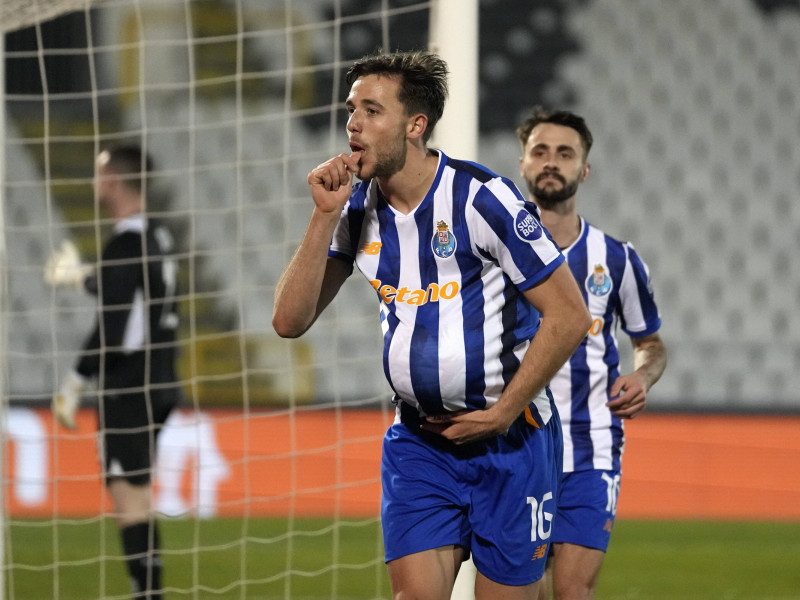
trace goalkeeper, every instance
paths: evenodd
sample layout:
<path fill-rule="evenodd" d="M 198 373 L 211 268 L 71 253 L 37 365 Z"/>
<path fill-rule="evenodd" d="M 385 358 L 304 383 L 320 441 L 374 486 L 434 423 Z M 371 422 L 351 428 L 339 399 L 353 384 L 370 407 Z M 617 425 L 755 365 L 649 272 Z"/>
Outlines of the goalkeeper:
<path fill-rule="evenodd" d="M 181 395 L 175 369 L 177 316 L 175 302 L 176 266 L 170 255 L 173 243 L 168 231 L 145 216 L 143 190 L 151 160 L 136 145 L 114 147 L 99 154 L 96 161 L 95 191 L 99 203 L 115 221 L 113 233 L 103 249 L 99 271 L 83 265 L 74 246 L 66 242 L 49 260 L 45 269 L 45 280 L 52 285 L 82 288 L 98 296 L 101 310 L 96 326 L 86 341 L 83 354 L 74 369 L 66 375 L 52 406 L 55 418 L 64 427 L 75 428 L 75 416 L 83 389 L 89 379 L 96 379 L 100 391 L 98 405 L 101 457 L 106 485 L 112 501 L 135 597 L 152 600 L 161 599 L 161 566 L 159 533 L 151 507 L 151 477 L 159 431 Z"/>

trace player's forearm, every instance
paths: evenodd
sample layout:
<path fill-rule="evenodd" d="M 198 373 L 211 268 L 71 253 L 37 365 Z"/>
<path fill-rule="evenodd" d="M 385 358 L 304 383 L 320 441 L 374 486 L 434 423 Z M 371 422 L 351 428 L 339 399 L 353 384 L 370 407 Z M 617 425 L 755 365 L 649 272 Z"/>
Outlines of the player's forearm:
<path fill-rule="evenodd" d="M 509 422 L 513 421 L 544 388 L 561 367 L 569 358 L 585 336 L 591 324 L 591 317 L 583 304 L 572 309 L 566 307 L 557 314 L 551 314 L 542 320 L 541 326 L 526 353 L 516 374 L 507 387 L 497 404 L 498 410 L 502 410 Z"/>
<path fill-rule="evenodd" d="M 665 369 L 667 364 L 667 351 L 660 338 L 656 333 L 654 338 L 645 340 L 634 346 L 634 371 L 640 374 L 643 378 L 646 390 L 648 390 L 659 380 Z"/>
<path fill-rule="evenodd" d="M 336 215 L 315 210 L 302 241 L 279 281 L 275 293 L 272 323 L 275 330 L 282 337 L 297 337 L 303 334 L 313 323 L 319 313 L 325 275 L 329 243 L 338 218 Z"/>

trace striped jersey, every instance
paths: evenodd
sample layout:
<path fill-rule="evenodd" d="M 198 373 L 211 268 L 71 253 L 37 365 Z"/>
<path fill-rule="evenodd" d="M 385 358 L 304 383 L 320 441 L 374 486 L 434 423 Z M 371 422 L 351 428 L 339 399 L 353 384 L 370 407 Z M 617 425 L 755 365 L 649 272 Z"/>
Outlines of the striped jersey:
<path fill-rule="evenodd" d="M 428 415 L 463 409 L 482 409 L 496 402 L 516 370 L 538 327 L 540 316 L 521 293 L 537 284 L 565 260 L 539 221 L 538 208 L 525 201 L 514 184 L 478 164 L 450 159 L 441 151 L 434 181 L 422 203 L 407 216 L 389 206 L 374 180 L 356 184 L 334 233 L 328 255 L 355 262 L 377 293 L 384 341 L 383 362 L 385 375 L 395 394 L 395 401 L 403 400 Z M 531 405 L 531 414 L 542 424 L 549 420 L 552 408 L 544 391 Z"/>
<path fill-rule="evenodd" d="M 631 337 L 640 337 L 654 333 L 660 328 L 661 321 L 650 284 L 649 270 L 630 243 L 617 241 L 581 218 L 581 231 L 577 240 L 563 252 L 583 294 L 593 320 L 590 332 L 550 383 L 562 423 L 564 438 L 564 471 L 620 469 L 624 440 L 622 420 L 612 414 L 605 404 L 609 399 L 609 390 L 619 374 L 619 353 L 616 332 L 618 325 Z"/>

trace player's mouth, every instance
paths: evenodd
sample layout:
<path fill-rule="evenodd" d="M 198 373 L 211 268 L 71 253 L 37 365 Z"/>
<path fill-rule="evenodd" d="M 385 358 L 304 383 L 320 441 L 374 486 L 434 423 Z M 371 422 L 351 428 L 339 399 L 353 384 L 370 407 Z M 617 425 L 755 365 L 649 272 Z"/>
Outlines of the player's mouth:
<path fill-rule="evenodd" d="M 557 173 L 551 172 L 542 173 L 536 177 L 536 183 L 542 182 L 546 180 L 551 180 L 556 181 L 564 185 L 566 184 L 566 180 L 562 176 Z"/>
<path fill-rule="evenodd" d="M 358 143 L 350 141 L 349 145 L 351 150 L 351 153 L 358 152 L 362 152 L 366 149 L 363 146 Z"/>

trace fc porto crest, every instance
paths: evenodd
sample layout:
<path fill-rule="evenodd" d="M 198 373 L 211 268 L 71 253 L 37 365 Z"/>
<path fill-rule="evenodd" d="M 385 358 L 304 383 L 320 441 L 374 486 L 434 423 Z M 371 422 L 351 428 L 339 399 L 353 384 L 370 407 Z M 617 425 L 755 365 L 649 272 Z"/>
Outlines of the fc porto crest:
<path fill-rule="evenodd" d="M 432 250 L 435 255 L 440 258 L 448 258 L 455 252 L 456 246 L 456 239 L 445 221 L 441 220 L 436 223 L 436 231 L 433 236 L 431 243 Z"/>
<path fill-rule="evenodd" d="M 586 281 L 586 288 L 588 292 L 596 296 L 605 296 L 612 290 L 612 280 L 606 267 L 601 264 L 595 264 L 592 272 L 588 277 Z"/>

